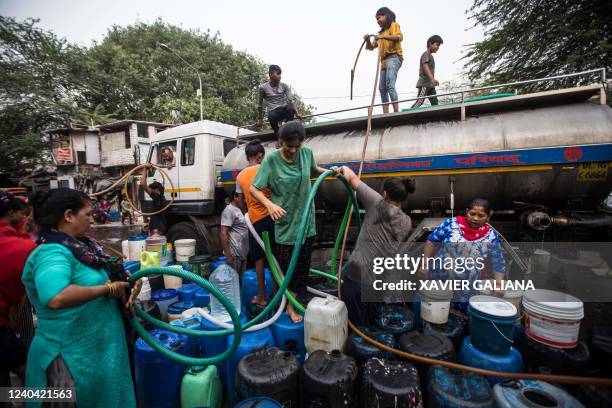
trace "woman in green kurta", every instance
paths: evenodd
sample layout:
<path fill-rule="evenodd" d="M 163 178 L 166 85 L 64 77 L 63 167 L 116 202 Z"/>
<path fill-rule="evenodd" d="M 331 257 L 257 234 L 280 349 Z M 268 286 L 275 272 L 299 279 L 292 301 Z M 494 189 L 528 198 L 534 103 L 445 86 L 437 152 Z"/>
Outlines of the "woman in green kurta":
<path fill-rule="evenodd" d="M 327 170 L 317 165 L 311 149 L 302 145 L 305 137 L 305 129 L 301 122 L 291 121 L 284 124 L 280 130 L 280 148 L 266 155 L 251 186 L 250 191 L 253 197 L 264 205 L 275 223 L 274 232 L 275 241 L 273 252 L 282 270 L 286 271 L 289 265 L 304 206 L 311 189 L 311 177 L 323 173 Z M 316 234 L 315 217 L 315 209 L 313 204 L 310 209 L 305 237 L 301 247 L 298 260 L 289 288 L 292 293 L 303 297 L 306 293 L 308 275 L 310 267 L 313 238 Z M 297 323 L 302 320 L 302 316 L 295 311 L 292 304 L 288 303 L 287 312 L 293 322 Z M 271 193 L 271 200 L 267 198 L 262 191 L 268 187 Z"/>
<path fill-rule="evenodd" d="M 126 282 L 110 282 L 108 274 L 108 257 L 95 242 L 85 236 L 92 221 L 92 205 L 87 195 L 76 190 L 59 189 L 33 199 L 34 217 L 40 231 L 41 245 L 31 254 L 26 263 L 22 278 L 29 297 L 35 307 L 38 319 L 38 326 L 28 354 L 26 373 L 26 387 L 75 386 L 78 406 L 89 407 L 136 407 L 126 341 L 117 301 L 127 286 Z M 136 290 L 131 295 L 128 304 L 133 300 Z"/>

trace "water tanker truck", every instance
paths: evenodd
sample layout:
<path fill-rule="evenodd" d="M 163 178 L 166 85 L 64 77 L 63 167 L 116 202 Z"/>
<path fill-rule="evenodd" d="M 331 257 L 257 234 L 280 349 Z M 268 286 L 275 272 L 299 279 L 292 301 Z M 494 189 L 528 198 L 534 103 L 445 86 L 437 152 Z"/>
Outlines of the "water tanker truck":
<path fill-rule="evenodd" d="M 601 204 L 612 190 L 612 109 L 606 103 L 605 83 L 525 94 L 483 98 L 383 115 L 374 115 L 365 157 L 362 180 L 374 188 L 380 188 L 384 179 L 393 176 L 412 177 L 416 184 L 416 191 L 405 204 L 405 209 L 417 222 L 450 215 L 463 210 L 473 197 L 489 198 L 497 220 L 513 223 L 535 233 L 554 226 L 604 227 L 612 223 Z M 175 166 L 169 170 L 175 189 L 166 181 L 166 196 L 175 200 L 169 211 L 169 241 L 184 238 L 197 238 L 200 251 L 219 253 L 218 232 L 219 218 L 227 196 L 235 187 L 236 176 L 247 164 L 243 146 L 250 140 L 259 138 L 268 153 L 275 149 L 276 141 L 272 131 L 255 133 L 237 127 L 210 121 L 202 121 L 179 126 L 159 133 L 153 138 L 149 161 L 155 163 L 161 162 L 161 148 L 168 146 L 175 152 Z M 358 168 L 364 141 L 367 116 L 307 125 L 304 145 L 310 147 L 318 164 L 324 167 L 341 164 Z M 323 242 L 335 236 L 348 196 L 339 181 L 330 178 L 324 182 L 317 197 L 318 241 Z M 161 179 L 160 175 L 151 173 L 148 182 Z"/>

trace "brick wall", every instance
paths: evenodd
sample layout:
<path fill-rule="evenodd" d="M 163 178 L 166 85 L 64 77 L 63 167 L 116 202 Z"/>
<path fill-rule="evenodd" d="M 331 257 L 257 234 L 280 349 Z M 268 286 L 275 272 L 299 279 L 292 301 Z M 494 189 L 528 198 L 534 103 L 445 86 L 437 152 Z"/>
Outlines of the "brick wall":
<path fill-rule="evenodd" d="M 100 134 L 101 158 L 101 163 L 102 167 L 122 166 L 133 165 L 134 163 L 133 142 L 136 140 L 130 140 L 130 147 L 126 149 L 125 136 L 125 131 L 121 131 L 119 132 Z"/>

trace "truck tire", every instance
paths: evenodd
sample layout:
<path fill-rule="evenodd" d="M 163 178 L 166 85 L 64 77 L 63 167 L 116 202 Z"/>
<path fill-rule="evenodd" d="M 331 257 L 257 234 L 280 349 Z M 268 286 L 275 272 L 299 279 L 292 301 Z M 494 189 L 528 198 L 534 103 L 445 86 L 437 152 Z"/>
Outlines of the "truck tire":
<path fill-rule="evenodd" d="M 174 249 L 174 242 L 179 239 L 196 239 L 196 255 L 208 254 L 210 253 L 207 246 L 205 239 L 197 233 L 196 229 L 193 223 L 187 221 L 183 221 L 172 225 L 167 234 L 167 241 L 173 244 Z"/>

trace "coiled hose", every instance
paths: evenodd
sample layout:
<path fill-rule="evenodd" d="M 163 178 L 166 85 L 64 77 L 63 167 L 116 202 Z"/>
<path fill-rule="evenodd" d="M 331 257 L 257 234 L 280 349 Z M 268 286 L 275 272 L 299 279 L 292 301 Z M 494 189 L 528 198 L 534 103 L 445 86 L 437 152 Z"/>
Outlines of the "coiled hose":
<path fill-rule="evenodd" d="M 166 206 L 159 210 L 148 213 L 143 212 L 135 206 L 127 191 L 127 187 L 129 179 L 134 173 L 142 168 L 147 166 L 147 164 L 142 164 L 135 167 L 122 176 L 119 180 L 115 181 L 111 186 L 99 192 L 89 194 L 93 197 L 103 195 L 115 190 L 117 186 L 123 183 L 122 192 L 126 196 L 126 200 L 131 208 L 138 213 L 145 216 L 152 216 L 167 210 L 174 202 L 174 198 L 172 195 Z M 162 176 L 163 184 L 168 180 L 173 191 L 175 189 L 174 185 L 166 170 L 162 167 L 151 164 L 151 167 L 159 171 Z M 140 181 L 145 183 L 146 181 Z"/>
<path fill-rule="evenodd" d="M 214 296 L 219 299 L 232 318 L 233 327 L 215 331 L 196 330 L 174 326 L 154 318 L 145 313 L 138 305 L 134 306 L 136 315 L 131 318 L 130 322 L 138 334 L 146 342 L 163 356 L 188 365 L 208 365 L 216 363 L 225 359 L 231 355 L 239 345 L 242 332 L 255 325 L 269 313 L 281 299 L 287 289 L 292 277 L 298 260 L 300 247 L 304 237 L 308 216 L 301 218 L 296 239 L 296 248 L 293 252 L 285 278 L 280 282 L 278 291 L 263 310 L 254 318 L 244 325 L 241 324 L 238 313 L 226 296 L 207 280 L 195 274 L 174 268 L 154 267 L 141 270 L 130 276 L 129 282 L 133 283 L 142 277 L 157 274 L 165 274 L 179 277 L 191 281 L 210 292 Z M 148 334 L 136 316 L 141 318 L 154 326 L 173 332 L 190 336 L 217 336 L 234 335 L 232 345 L 224 352 L 216 356 L 205 358 L 194 358 L 178 354 L 165 348 L 155 341 L 153 337 Z M 317 190 L 326 176 L 331 175 L 334 171 L 327 171 L 317 179 L 312 188 L 305 205 L 307 209 L 312 205 Z M 350 188 L 349 184 L 344 180 L 346 187 Z"/>

